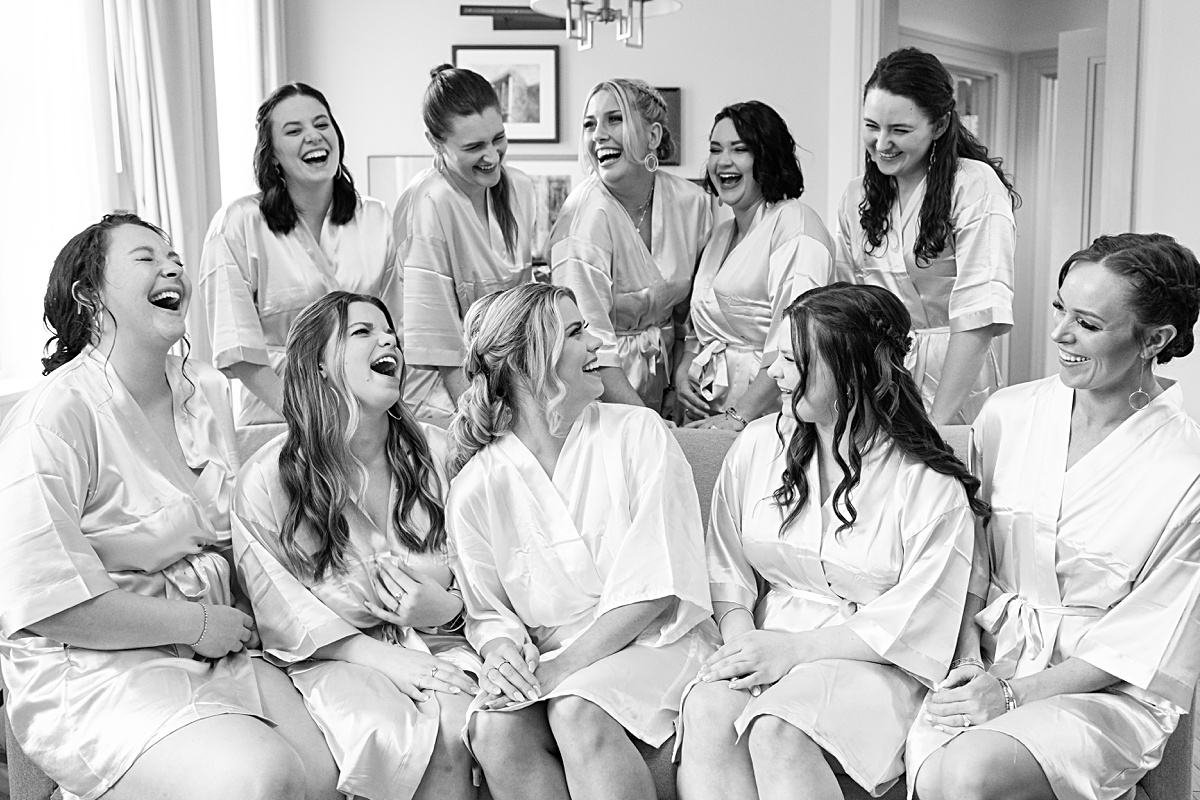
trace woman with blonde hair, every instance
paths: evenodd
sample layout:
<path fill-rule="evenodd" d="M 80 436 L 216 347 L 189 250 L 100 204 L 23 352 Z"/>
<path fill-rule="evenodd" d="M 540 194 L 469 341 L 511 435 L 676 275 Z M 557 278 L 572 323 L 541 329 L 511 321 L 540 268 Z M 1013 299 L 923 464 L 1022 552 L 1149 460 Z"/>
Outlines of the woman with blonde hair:
<path fill-rule="evenodd" d="M 241 471 L 234 506 L 234 532 L 238 571 L 252 598 L 266 656 L 286 669 L 325 735 L 340 770 L 339 790 L 369 800 L 474 797 L 470 757 L 460 739 L 466 708 L 477 687 L 463 670 L 479 671 L 479 662 L 460 635 L 447 635 L 461 626 L 462 600 L 453 587 L 442 500 L 444 432 L 416 422 L 401 400 L 403 357 L 388 309 L 377 297 L 335 291 L 307 307 L 297 319 L 290 334 L 284 384 L 284 414 L 289 430 L 257 452 Z"/>
<path fill-rule="evenodd" d="M 550 234 L 551 281 L 573 289 L 583 316 L 600 342 L 600 376 L 604 384 L 603 400 L 661 409 L 678 359 L 674 350 L 683 337 L 676 334 L 676 324 L 683 326 L 696 265 L 712 228 L 711 205 L 704 192 L 689 182 L 659 170 L 659 162 L 676 148 L 666 124 L 666 103 L 659 92 L 640 80 L 614 79 L 595 85 L 585 103 L 580 143 L 580 160 L 591 177 L 569 195 Z"/>
<path fill-rule="evenodd" d="M 597 373 L 599 340 L 591 335 L 568 289 L 530 283 L 480 300 L 468 313 L 465 375 L 470 382 L 451 428 L 453 481 L 446 509 L 467 610 L 466 635 L 484 658 L 484 669 L 468 726 L 469 741 L 494 798 L 654 798 L 652 778 L 631 738 L 658 748 L 671 736 L 682 689 L 713 647 L 698 500 L 688 463 L 663 421 L 646 408 L 596 403 L 604 387 Z"/>

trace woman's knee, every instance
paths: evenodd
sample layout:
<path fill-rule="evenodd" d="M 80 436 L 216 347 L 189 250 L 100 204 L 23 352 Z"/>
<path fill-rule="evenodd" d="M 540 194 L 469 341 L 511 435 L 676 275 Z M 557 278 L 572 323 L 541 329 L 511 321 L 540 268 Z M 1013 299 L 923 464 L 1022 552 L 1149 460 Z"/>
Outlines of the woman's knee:
<path fill-rule="evenodd" d="M 944 748 L 936 776 L 938 786 L 934 787 L 942 797 L 960 800 L 1006 800 L 1011 797 L 1031 798 L 1038 797 L 1054 798 L 1043 772 L 1030 752 L 1016 740 L 1006 735 L 989 731 L 978 731 L 958 736 Z M 918 776 L 923 783 L 924 775 Z"/>
<path fill-rule="evenodd" d="M 542 711 L 539 707 L 534 706 L 519 712 L 485 711 L 474 714 L 470 723 L 469 736 L 472 751 L 485 771 L 512 767 L 524 761 L 534 748 L 544 748 L 544 742 L 539 740 L 550 734 L 538 730 L 536 715 Z M 543 716 L 540 727 L 546 727 Z"/>
<path fill-rule="evenodd" d="M 761 715 L 753 721 L 747 733 L 751 756 L 755 763 L 780 763 L 780 759 L 791 761 L 808 757 L 824 758 L 823 753 L 809 735 L 794 725 L 779 717 L 771 715 Z"/>
<path fill-rule="evenodd" d="M 616 745 L 628 743 L 628 737 L 624 729 L 602 708 L 588 700 L 574 696 L 564 696 L 551 699 L 548 704 L 547 717 L 556 742 L 565 759 L 572 754 L 587 755 L 609 751 Z"/>
<path fill-rule="evenodd" d="M 714 683 L 698 683 L 688 694 L 681 709 L 682 725 L 685 745 L 694 741 L 731 740 L 736 738 L 734 724 L 745 708 L 749 700 L 748 693 L 730 689 L 727 680 Z"/>

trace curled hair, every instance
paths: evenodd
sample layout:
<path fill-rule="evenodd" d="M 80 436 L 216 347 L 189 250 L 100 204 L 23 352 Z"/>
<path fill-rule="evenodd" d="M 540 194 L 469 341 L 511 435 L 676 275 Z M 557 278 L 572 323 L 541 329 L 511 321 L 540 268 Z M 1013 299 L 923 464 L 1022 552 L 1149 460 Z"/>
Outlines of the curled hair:
<path fill-rule="evenodd" d="M 769 204 L 800 197 L 804 190 L 804 180 L 800 164 L 796 154 L 796 143 L 785 122 L 773 108 L 759 101 L 753 100 L 726 106 L 714 116 L 713 129 L 722 119 L 730 119 L 740 139 L 753 157 L 752 176 L 760 187 L 764 200 Z M 704 175 L 704 189 L 715 196 L 717 192 L 706 169 Z"/>
<path fill-rule="evenodd" d="M 1200 309 L 1200 265 L 1194 252 L 1167 234 L 1125 233 L 1098 237 L 1089 246 L 1074 253 L 1068 258 L 1059 272 L 1057 285 L 1061 287 L 1070 269 L 1078 263 L 1097 263 L 1129 282 L 1129 306 L 1141 327 L 1172 325 L 1176 330 L 1175 336 L 1157 355 L 1157 363 L 1163 363 L 1190 353 L 1194 345 L 1194 329 Z"/>
<path fill-rule="evenodd" d="M 78 355 L 88 344 L 97 344 L 103 310 L 101 295 L 111 231 L 125 225 L 135 225 L 151 230 L 168 242 L 168 237 L 161 229 L 133 214 L 119 213 L 107 215 L 71 238 L 58 254 L 52 267 L 44 300 L 44 323 L 52 334 L 43 349 L 49 354 L 42 358 L 43 376 L 49 374 Z"/>
<path fill-rule="evenodd" d="M 850 529 L 858 518 L 852 495 L 861 478 L 863 453 L 882 440 L 887 440 L 905 454 L 937 472 L 955 478 L 962 485 L 972 512 L 986 522 L 991 509 L 978 496 L 980 484 L 948 447 L 925 412 L 918 387 L 903 362 L 909 347 L 910 315 L 901 301 L 885 288 L 838 282 L 806 291 L 786 309 L 800 379 L 791 398 L 793 413 L 804 394 L 816 357 L 825 362 L 837 394 L 833 454 L 844 476 L 833 494 L 833 509 L 840 522 L 838 533 Z M 786 446 L 786 461 L 782 485 L 772 495 L 781 508 L 790 508 L 782 527 L 786 528 L 800 513 L 811 495 L 805 471 L 817 448 L 817 426 L 797 419 L 797 428 Z M 848 440 L 848 460 L 844 459 L 837 443 Z"/>
<path fill-rule="evenodd" d="M 471 70 L 456 68 L 449 64 L 442 64 L 430 71 L 431 81 L 424 94 L 422 113 L 425 125 L 431 136 L 441 143 L 452 133 L 457 119 L 482 113 L 491 108 L 504 116 L 497 93 L 491 83 L 486 78 Z M 513 257 L 517 247 L 518 223 L 512 208 L 513 191 L 506 167 L 501 158 L 501 179 L 489 191 L 509 256 Z"/>
<path fill-rule="evenodd" d="M 358 195 L 352 178 L 344 163 L 346 152 L 344 137 L 325 97 L 320 91 L 304 83 L 296 82 L 280 86 L 259 106 L 256 116 L 257 139 L 254 154 L 254 170 L 256 183 L 260 189 L 259 208 L 270 230 L 277 235 L 290 233 L 298 223 L 299 216 L 286 186 L 286 180 L 275 154 L 272 133 L 272 113 L 281 102 L 291 97 L 300 95 L 314 98 L 324 107 L 336 134 L 339 147 L 339 169 L 335 175 L 330 220 L 335 225 L 345 225 L 354 218 L 358 200 Z"/>
<path fill-rule="evenodd" d="M 631 158 L 630 153 L 649 151 L 650 129 L 655 123 L 659 124 L 662 132 L 659 143 L 654 152 L 660 160 L 666 160 L 674 153 L 676 146 L 672 135 L 667 125 L 667 104 L 660 92 L 640 79 L 617 78 L 603 81 L 592 88 L 584 103 L 584 116 L 592 98 L 601 91 L 606 91 L 613 97 L 621 113 L 623 122 L 622 158 Z M 580 164 L 585 173 L 598 171 L 598 163 L 587 145 L 587 132 L 581 125 L 580 154 Z"/>
<path fill-rule="evenodd" d="M 346 569 L 350 546 L 346 509 L 355 486 L 365 489 L 366 469 L 354 456 L 348 444 L 358 427 L 361 413 L 356 399 L 346 386 L 344 360 L 349 309 L 353 303 L 368 303 L 380 309 L 391 326 L 392 318 L 385 304 L 373 296 L 336 290 L 307 306 L 295 320 L 288 338 L 284 383 L 283 413 L 288 433 L 279 455 L 280 478 L 289 503 L 280 534 L 281 547 L 292 572 L 319 580 L 328 573 L 341 573 Z M 387 411 L 388 429 L 385 451 L 398 500 L 391 510 L 393 527 L 401 544 L 412 552 L 441 551 L 446 543 L 445 517 L 440 482 L 428 443 L 417 422 L 400 399 Z M 311 553 L 296 540 L 302 526 L 310 532 L 316 545 Z M 428 521 L 428 532 L 422 537 L 419 529 L 421 522 L 418 506 Z M 326 364 L 325 377 L 320 373 L 323 358 Z"/>
<path fill-rule="evenodd" d="M 963 125 L 955 106 L 953 79 L 941 62 L 932 54 L 911 47 L 897 50 L 880 59 L 864 88 L 863 98 L 874 88 L 912 101 L 932 125 L 945 117 L 947 124 L 946 131 L 931 144 L 931 158 L 926 179 L 926 192 L 919 215 L 919 231 L 914 252 L 918 267 L 926 267 L 944 250 L 952 232 L 953 189 L 960 159 L 971 159 L 989 164 L 1008 192 L 1014 208 L 1019 207 L 1020 199 L 1002 168 L 1002 158 L 990 157 L 986 147 Z M 898 195 L 895 179 L 882 173 L 867 152 L 863 181 L 864 195 L 859 207 L 860 220 L 871 252 L 884 245 L 890 228 L 889 212 Z"/>
<path fill-rule="evenodd" d="M 466 352 L 462 369 L 469 385 L 458 400 L 457 411 L 450 426 L 451 452 L 448 473 L 454 477 L 478 451 L 514 428 L 521 390 L 527 392 L 546 415 L 551 430 L 560 431 L 564 424 L 559 407 L 567 394 L 567 388 L 558 377 L 556 370 L 565 339 L 565 326 L 558 305 L 561 299 L 575 300 L 573 292 L 565 287 L 534 283 L 529 283 L 481 297 L 469 309 L 464 321 Z"/>

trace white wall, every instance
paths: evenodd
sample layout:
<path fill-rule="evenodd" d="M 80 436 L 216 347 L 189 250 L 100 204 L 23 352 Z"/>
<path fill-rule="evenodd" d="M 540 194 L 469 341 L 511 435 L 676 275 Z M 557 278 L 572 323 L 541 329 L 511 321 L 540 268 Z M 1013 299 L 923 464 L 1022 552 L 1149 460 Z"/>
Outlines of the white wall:
<path fill-rule="evenodd" d="M 1017 53 L 1057 47 L 1058 33 L 1062 31 L 1104 26 L 1107 6 L 1106 0 L 995 0 L 968 2 L 960 0 L 899 0 L 899 24 L 937 35 Z"/>
<path fill-rule="evenodd" d="M 689 0 L 678 13 L 646 20 L 645 47 L 640 51 L 615 43 L 613 25 L 597 26 L 595 48 L 580 53 L 561 31 L 492 31 L 489 18 L 459 16 L 458 3 L 445 0 L 288 0 L 285 18 L 287 79 L 309 82 L 326 93 L 347 139 L 347 165 L 365 191 L 367 155 L 428 153 L 419 111 L 430 67 L 450 61 L 453 44 L 560 44 L 560 144 L 511 146 L 511 154 L 575 154 L 585 93 L 597 82 L 608 77 L 640 77 L 653 85 L 682 87 L 682 166 L 669 169 L 687 177 L 699 177 L 707 151 L 707 138 L 714 114 L 725 104 L 755 98 L 774 106 L 787 121 L 800 146 L 809 202 L 825 216 L 828 184 L 830 5 L 848 0 Z"/>

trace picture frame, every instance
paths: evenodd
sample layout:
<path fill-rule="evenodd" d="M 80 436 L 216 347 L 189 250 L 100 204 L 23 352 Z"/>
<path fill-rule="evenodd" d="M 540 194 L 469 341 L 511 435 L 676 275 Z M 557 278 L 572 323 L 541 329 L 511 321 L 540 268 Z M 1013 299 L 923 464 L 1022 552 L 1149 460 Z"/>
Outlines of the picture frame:
<path fill-rule="evenodd" d="M 493 85 L 501 101 L 501 113 L 505 123 L 508 141 L 512 143 L 559 143 L 559 47 L 555 45 L 453 45 L 452 62 L 455 67 L 469 69 L 482 75 Z"/>
<path fill-rule="evenodd" d="M 531 238 L 531 248 L 535 272 L 540 268 L 548 268 L 549 257 L 548 246 L 549 234 L 568 195 L 584 181 L 585 175 L 576 155 L 537 156 L 509 154 L 505 159 L 505 163 L 529 176 L 534 184 L 535 202 L 534 229 Z"/>
<path fill-rule="evenodd" d="M 682 160 L 683 140 L 682 136 L 681 89 L 677 87 L 655 87 L 667 104 L 667 126 L 675 143 L 675 150 L 670 158 L 660 160 L 660 164 L 667 166 L 681 166 Z"/>

